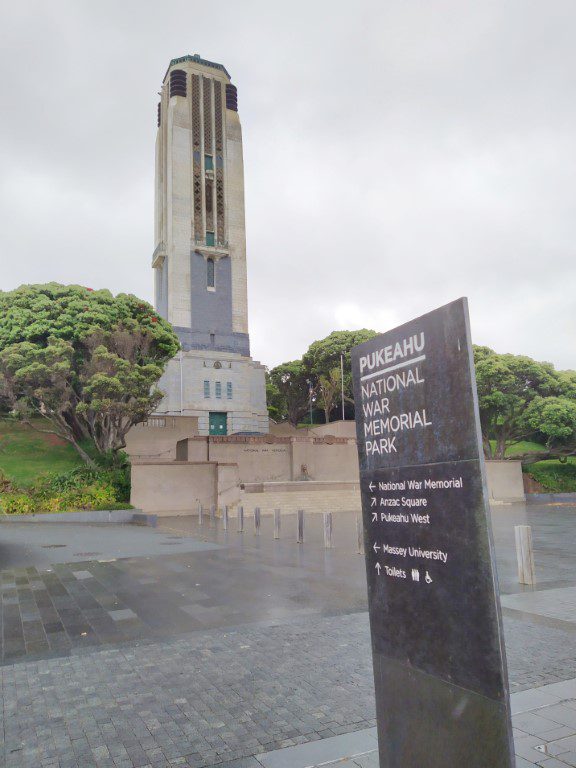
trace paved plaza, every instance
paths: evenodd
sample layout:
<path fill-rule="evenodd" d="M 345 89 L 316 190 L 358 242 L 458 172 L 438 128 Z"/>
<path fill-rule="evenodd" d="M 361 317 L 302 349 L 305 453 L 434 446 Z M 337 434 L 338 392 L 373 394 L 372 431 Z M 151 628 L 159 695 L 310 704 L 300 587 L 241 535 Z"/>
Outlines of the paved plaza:
<path fill-rule="evenodd" d="M 232 519 L 228 533 L 192 518 L 164 518 L 159 528 L 7 523 L 0 526 L 2 621 L 3 764 L 12 768 L 148 767 L 221 765 L 230 768 L 299 768 L 337 760 L 344 766 L 376 766 L 374 704 L 363 559 L 356 551 L 355 516 L 342 514 L 334 518 L 334 550 L 323 549 L 321 516 L 307 517 L 305 544 L 295 544 L 296 519 L 284 517 L 280 541 L 273 540 L 272 521 L 264 517 L 259 537 L 248 519 L 241 535 Z M 576 628 L 576 506 L 495 506 L 493 516 L 515 723 L 519 767 L 576 765 Z M 533 526 L 538 582 L 536 590 L 521 587 L 516 582 L 513 525 L 527 522 Z"/>

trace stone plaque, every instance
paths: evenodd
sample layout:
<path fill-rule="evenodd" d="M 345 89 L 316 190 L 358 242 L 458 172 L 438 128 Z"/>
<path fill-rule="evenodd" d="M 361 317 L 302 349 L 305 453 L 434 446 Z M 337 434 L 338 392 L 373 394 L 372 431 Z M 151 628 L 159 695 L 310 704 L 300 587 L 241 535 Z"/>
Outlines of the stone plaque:
<path fill-rule="evenodd" d="M 507 676 L 484 471 L 484 467 L 466 298 L 458 300 L 353 349 L 352 360 L 366 555 L 369 609 L 372 639 L 381 768 L 514 768 L 514 757 Z"/>

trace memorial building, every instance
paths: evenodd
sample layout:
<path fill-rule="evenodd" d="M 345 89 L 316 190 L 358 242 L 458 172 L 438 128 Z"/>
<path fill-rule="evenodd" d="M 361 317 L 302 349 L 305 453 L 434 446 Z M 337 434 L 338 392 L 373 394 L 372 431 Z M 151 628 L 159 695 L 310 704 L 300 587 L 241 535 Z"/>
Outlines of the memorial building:
<path fill-rule="evenodd" d="M 198 435 L 219 435 L 268 432 L 264 366 L 250 358 L 248 323 L 243 151 L 237 92 L 224 65 L 205 60 L 194 54 L 172 60 L 162 82 L 158 106 L 155 171 L 155 245 L 152 260 L 155 283 L 155 306 L 158 313 L 172 324 L 181 342 L 182 351 L 168 366 L 159 386 L 166 394 L 157 411 L 157 417 L 196 417 Z"/>
<path fill-rule="evenodd" d="M 224 65 L 208 61 L 195 54 L 172 60 L 163 79 L 158 107 L 155 178 L 155 238 L 152 265 L 155 276 L 155 310 L 172 324 L 181 342 L 181 352 L 170 361 L 158 387 L 166 394 L 152 418 L 133 427 L 126 437 L 132 468 L 132 505 L 145 511 L 160 514 L 195 514 L 198 505 L 229 508 L 231 515 L 242 505 L 247 513 L 257 506 L 265 515 L 277 508 L 287 511 L 360 510 L 358 463 L 354 421 L 335 422 L 304 430 L 268 421 L 264 367 L 250 357 L 248 323 L 243 151 L 236 89 Z"/>

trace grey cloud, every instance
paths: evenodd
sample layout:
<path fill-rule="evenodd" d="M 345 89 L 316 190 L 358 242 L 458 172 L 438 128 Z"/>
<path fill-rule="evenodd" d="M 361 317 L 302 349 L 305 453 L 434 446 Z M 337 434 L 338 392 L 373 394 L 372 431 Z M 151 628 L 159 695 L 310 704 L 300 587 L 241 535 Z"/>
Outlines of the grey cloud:
<path fill-rule="evenodd" d="M 194 51 L 226 65 L 238 86 L 245 147 L 251 336 L 254 356 L 269 365 L 300 355 L 311 341 L 344 324 L 361 324 L 383 330 L 386 323 L 401 322 L 462 294 L 470 297 L 474 340 L 498 349 L 550 360 L 559 366 L 576 368 L 575 324 L 576 224 L 574 192 L 576 115 L 573 96 L 576 55 L 572 41 L 576 10 L 572 2 L 436 0 L 385 3 L 295 2 L 283 5 L 255 0 L 217 4 L 193 2 L 22 2 L 3 9 L 0 30 L 1 100 L 4 116 L 0 124 L 0 260 L 3 289 L 50 278 L 131 292 L 151 300 L 152 205 L 156 94 L 169 59 Z"/>

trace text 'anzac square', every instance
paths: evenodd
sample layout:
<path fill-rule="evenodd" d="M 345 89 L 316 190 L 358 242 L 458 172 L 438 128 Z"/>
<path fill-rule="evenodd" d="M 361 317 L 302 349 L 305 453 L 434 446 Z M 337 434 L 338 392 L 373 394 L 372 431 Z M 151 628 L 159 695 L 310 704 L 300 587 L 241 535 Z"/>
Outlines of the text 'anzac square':
<path fill-rule="evenodd" d="M 237 92 L 225 67 L 193 55 L 172 60 L 164 78 L 158 110 L 155 179 L 155 245 L 152 264 L 155 275 L 155 305 L 158 313 L 174 325 L 182 346 L 182 353 L 170 362 L 159 386 L 167 394 L 157 410 L 160 414 L 198 417 L 198 434 L 223 435 L 240 432 L 268 432 L 264 367 L 250 358 L 248 326 L 243 154 L 241 126 L 237 110 Z"/>

